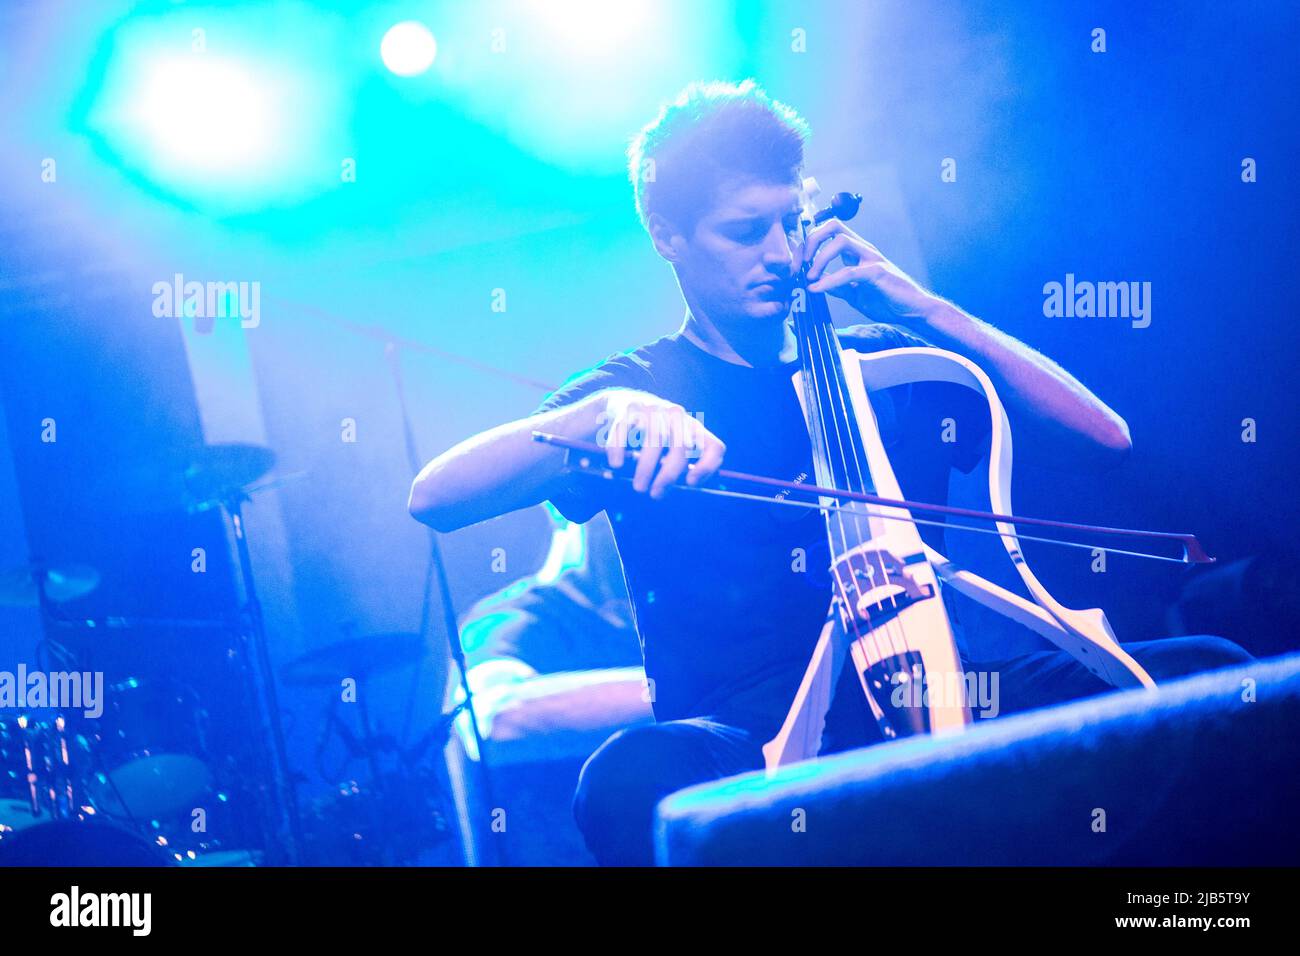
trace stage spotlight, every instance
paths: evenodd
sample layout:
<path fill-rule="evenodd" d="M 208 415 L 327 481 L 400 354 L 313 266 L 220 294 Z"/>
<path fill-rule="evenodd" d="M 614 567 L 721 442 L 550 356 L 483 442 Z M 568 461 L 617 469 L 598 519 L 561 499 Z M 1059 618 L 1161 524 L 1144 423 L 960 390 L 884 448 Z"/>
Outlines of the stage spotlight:
<path fill-rule="evenodd" d="M 138 127 L 158 154 L 191 169 L 230 171 L 255 168 L 275 141 L 271 108 L 275 96 L 249 72 L 237 64 L 209 56 L 190 56 L 160 60 L 151 66 L 142 86 L 135 111 Z"/>
<path fill-rule="evenodd" d="M 436 56 L 437 46 L 434 36 L 423 24 L 415 21 L 403 21 L 390 28 L 382 39 L 380 50 L 382 60 L 388 69 L 396 75 L 407 77 L 423 74 L 432 64 Z"/>
<path fill-rule="evenodd" d="M 101 54 L 90 65 L 66 120 L 69 130 L 88 139 L 102 161 L 120 171 L 148 195 L 215 213 L 236 214 L 288 205 L 339 187 L 342 159 L 354 156 L 344 106 L 349 77 L 337 64 L 347 52 L 372 61 L 345 20 L 296 4 L 227 4 L 225 9 L 203 10 L 203 32 L 195 26 L 193 10 L 170 10 L 125 17 L 103 37 Z"/>

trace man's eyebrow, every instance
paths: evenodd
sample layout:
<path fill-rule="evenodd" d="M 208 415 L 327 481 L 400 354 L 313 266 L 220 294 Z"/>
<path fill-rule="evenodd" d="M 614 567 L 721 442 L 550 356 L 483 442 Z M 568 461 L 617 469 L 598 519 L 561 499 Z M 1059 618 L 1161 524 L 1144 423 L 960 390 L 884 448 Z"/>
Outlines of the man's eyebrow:
<path fill-rule="evenodd" d="M 724 216 L 720 221 L 721 225 L 747 224 L 766 221 L 772 218 L 771 214 L 760 212 L 756 213 L 737 213 L 731 216 Z M 800 212 L 796 207 L 779 212 L 779 218 L 783 219 L 793 216 L 798 216 Z"/>

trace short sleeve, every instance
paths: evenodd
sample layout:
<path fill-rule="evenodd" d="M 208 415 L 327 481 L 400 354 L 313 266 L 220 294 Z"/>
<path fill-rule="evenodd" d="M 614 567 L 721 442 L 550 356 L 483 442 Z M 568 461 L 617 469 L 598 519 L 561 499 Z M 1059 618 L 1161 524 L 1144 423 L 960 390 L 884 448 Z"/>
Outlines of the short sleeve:
<path fill-rule="evenodd" d="M 863 352 L 869 352 L 908 347 L 932 347 L 930 343 L 910 331 L 900 327 L 884 323 L 855 324 L 837 332 L 843 347 Z"/>
<path fill-rule="evenodd" d="M 615 354 L 591 369 L 573 375 L 557 389 L 545 397 L 530 415 L 538 415 L 570 405 L 604 389 L 617 387 L 647 389 L 650 383 L 649 372 L 629 354 Z M 567 474 L 560 487 L 550 499 L 555 508 L 567 519 L 576 523 L 585 523 L 605 508 L 614 489 L 613 483 L 579 474 Z"/>

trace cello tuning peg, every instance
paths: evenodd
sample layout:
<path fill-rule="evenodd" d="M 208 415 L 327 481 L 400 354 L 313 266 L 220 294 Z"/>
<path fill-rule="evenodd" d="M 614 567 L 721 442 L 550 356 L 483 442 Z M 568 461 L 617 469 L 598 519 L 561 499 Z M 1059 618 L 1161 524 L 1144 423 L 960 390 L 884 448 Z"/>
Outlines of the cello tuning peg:
<path fill-rule="evenodd" d="M 834 216 L 842 221 L 848 221 L 855 217 L 858 212 L 862 202 L 861 194 L 846 192 L 839 192 L 832 197 L 831 206 Z"/>

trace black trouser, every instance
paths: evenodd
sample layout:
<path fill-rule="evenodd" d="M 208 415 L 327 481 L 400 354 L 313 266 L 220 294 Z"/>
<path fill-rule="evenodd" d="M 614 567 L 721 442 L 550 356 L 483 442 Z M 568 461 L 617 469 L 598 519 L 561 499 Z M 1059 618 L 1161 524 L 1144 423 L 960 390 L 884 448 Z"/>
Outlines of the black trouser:
<path fill-rule="evenodd" d="M 743 729 L 708 717 L 641 725 L 614 733 L 584 764 L 574 799 L 573 812 L 590 850 L 601 865 L 653 865 L 653 816 L 656 805 L 666 795 L 688 786 L 763 767 L 762 741 Z M 1066 653 L 1058 650 L 1037 652 L 1003 661 L 963 663 L 969 672 L 998 674 L 998 717 L 1114 690 Z M 1196 636 L 1127 644 L 1122 646 L 1158 682 L 1201 671 L 1237 665 L 1253 658 L 1236 644 L 1221 638 Z M 840 744 L 826 743 L 824 754 L 869 744 L 872 740 L 846 740 Z"/>

